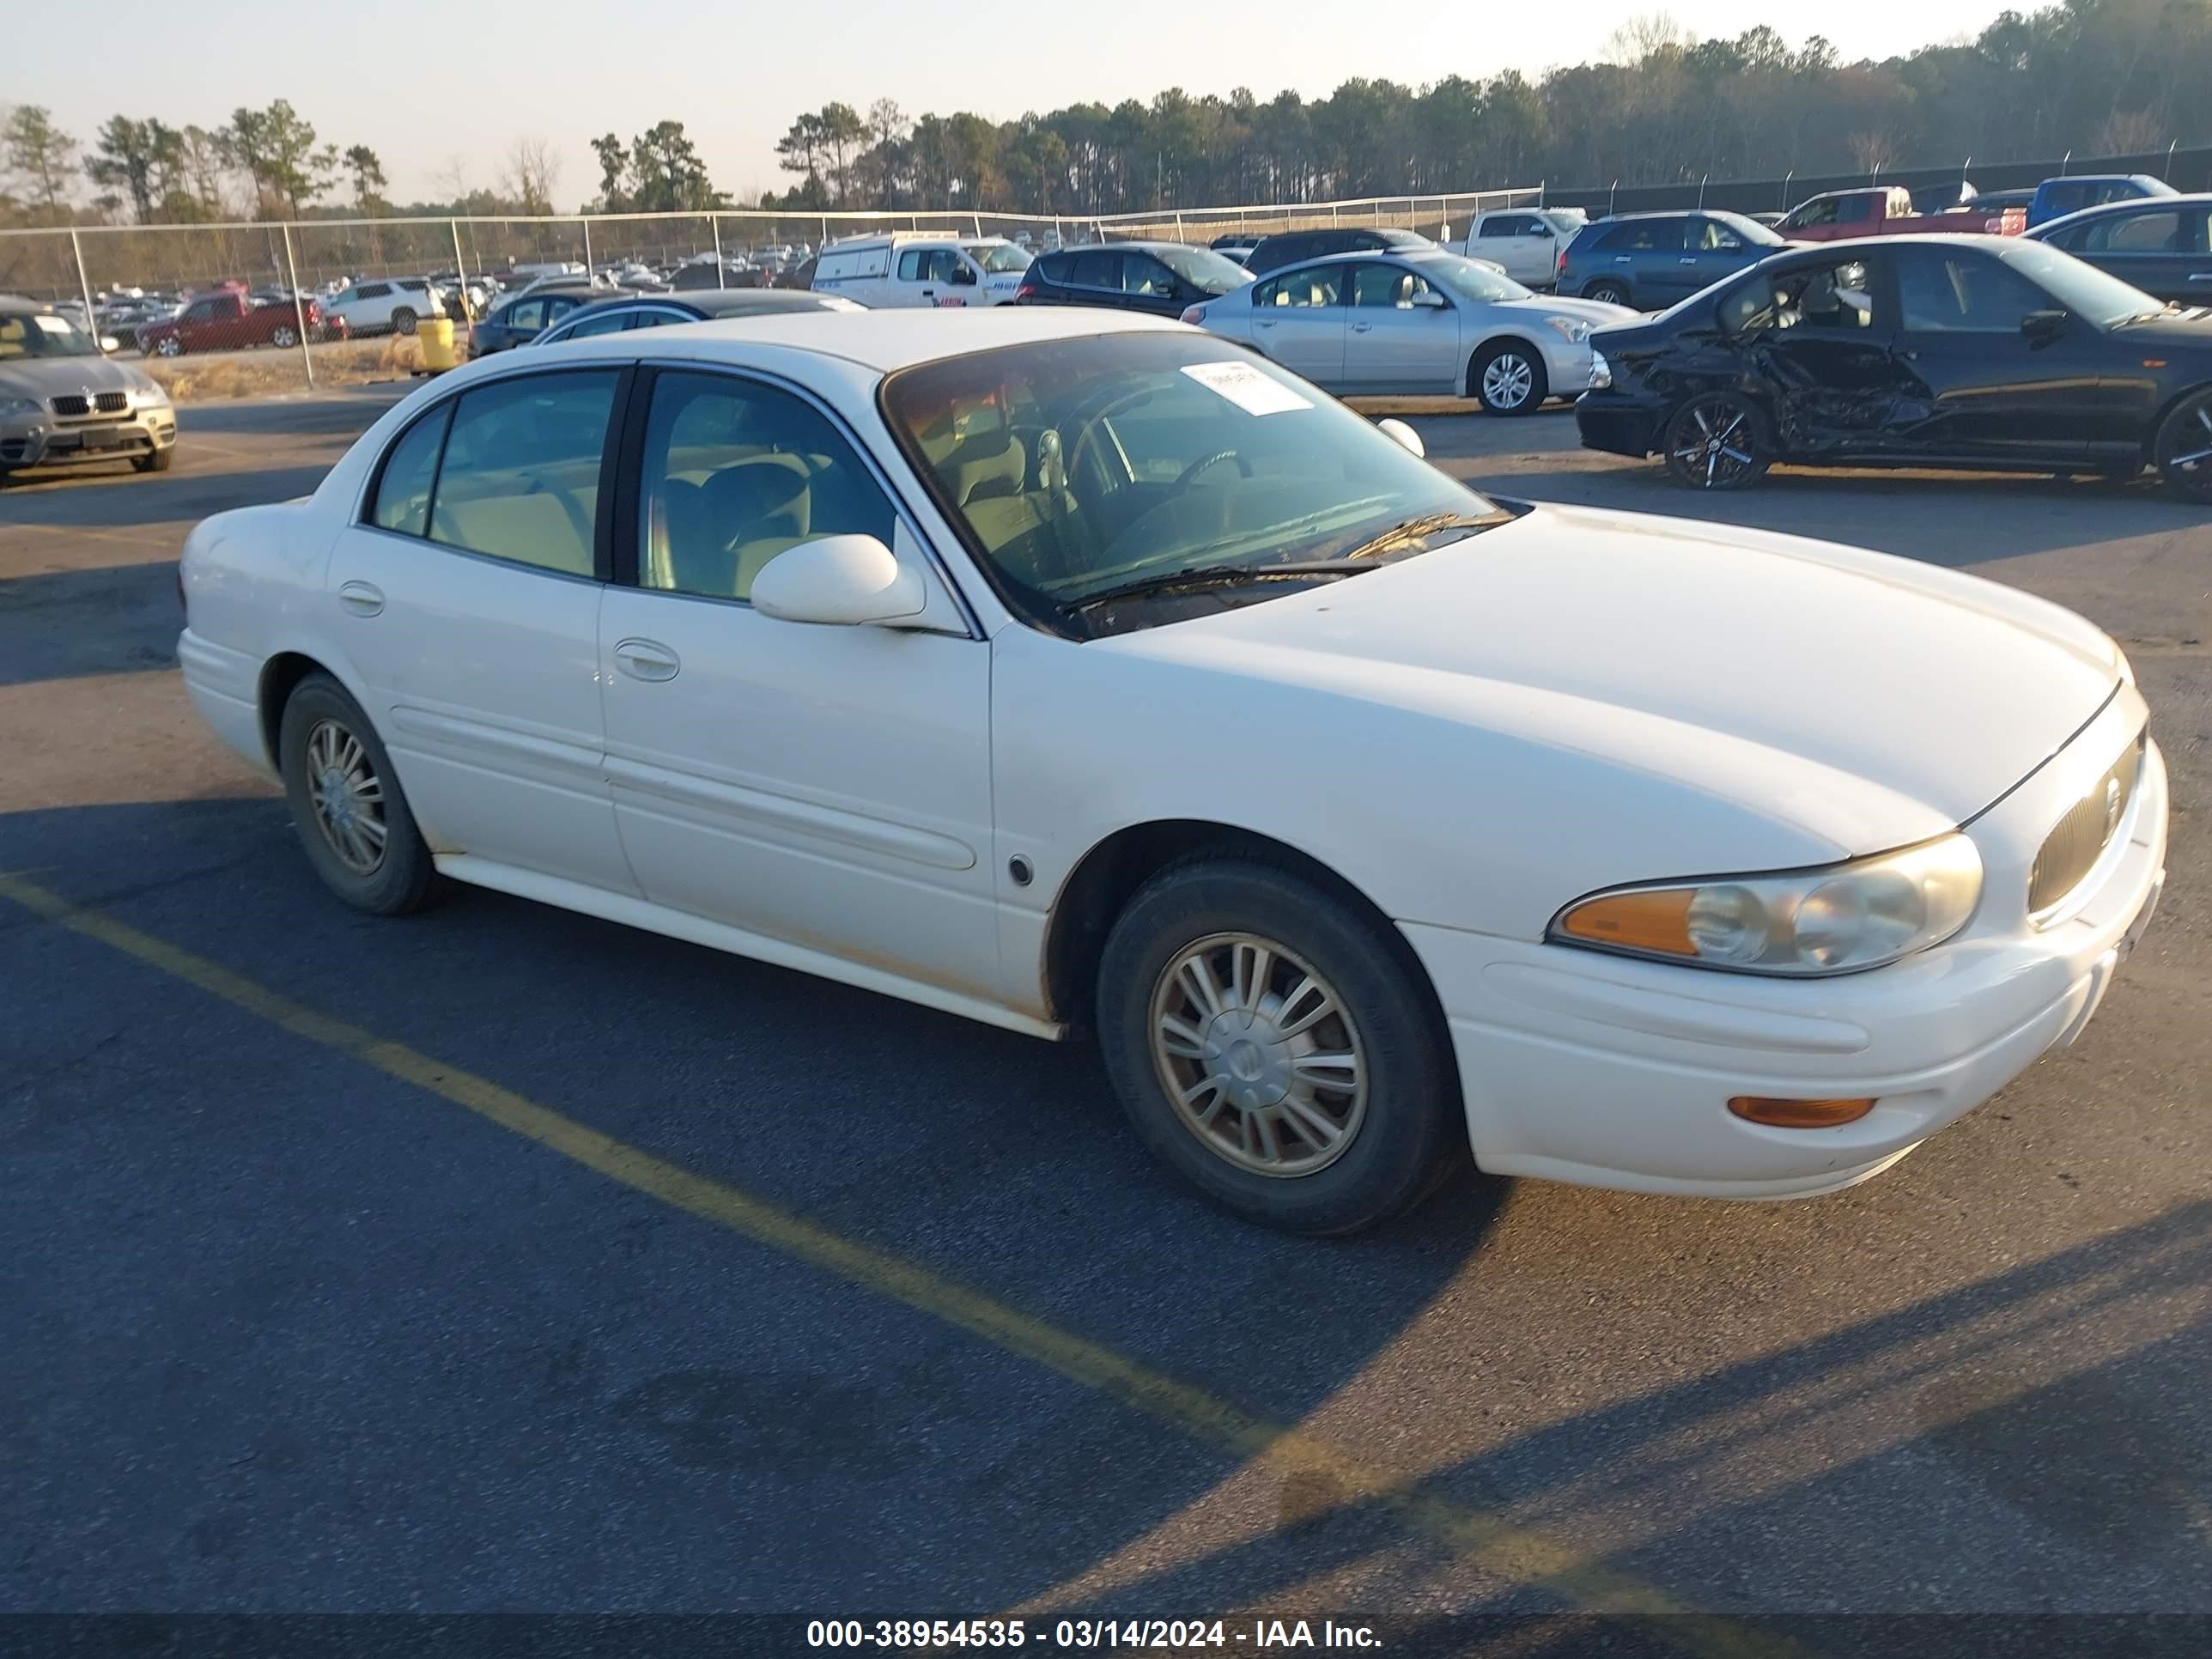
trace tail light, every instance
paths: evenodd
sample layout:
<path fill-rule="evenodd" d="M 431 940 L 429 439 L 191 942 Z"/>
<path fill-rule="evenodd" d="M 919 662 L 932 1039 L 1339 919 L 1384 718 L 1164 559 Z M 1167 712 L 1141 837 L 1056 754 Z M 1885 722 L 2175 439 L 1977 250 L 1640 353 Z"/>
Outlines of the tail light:
<path fill-rule="evenodd" d="M 1566 266 L 1568 252 L 1566 246 L 1563 244 L 1558 252 L 1554 276 L 1563 276 Z"/>
<path fill-rule="evenodd" d="M 1019 303 L 1034 299 L 1036 290 L 1034 284 L 1024 283 L 1018 287 L 1013 296 L 1014 302 Z"/>
<path fill-rule="evenodd" d="M 1181 314 L 1180 322 L 1189 325 L 1201 325 L 1204 319 L 1203 307 L 1194 304 L 1186 308 Z"/>

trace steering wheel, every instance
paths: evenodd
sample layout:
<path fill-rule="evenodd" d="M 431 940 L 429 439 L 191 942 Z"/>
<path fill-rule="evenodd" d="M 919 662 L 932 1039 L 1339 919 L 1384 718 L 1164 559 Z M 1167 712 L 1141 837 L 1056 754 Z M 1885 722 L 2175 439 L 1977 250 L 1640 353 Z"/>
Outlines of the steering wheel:
<path fill-rule="evenodd" d="M 1174 487 L 1178 492 L 1189 488 L 1198 477 L 1212 467 L 1223 462 L 1234 462 L 1241 477 L 1250 479 L 1255 472 L 1252 464 L 1234 449 L 1224 449 L 1204 456 L 1184 469 L 1176 480 Z"/>

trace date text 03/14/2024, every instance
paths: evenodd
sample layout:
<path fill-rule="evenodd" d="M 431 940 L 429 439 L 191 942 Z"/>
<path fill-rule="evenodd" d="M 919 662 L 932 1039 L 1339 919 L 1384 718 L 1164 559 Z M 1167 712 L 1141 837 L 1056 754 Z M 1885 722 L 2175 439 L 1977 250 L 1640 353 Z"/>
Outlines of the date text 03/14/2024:
<path fill-rule="evenodd" d="M 1233 1648 L 1256 1650 L 1308 1648 L 1367 1649 L 1383 1645 L 1371 1626 L 1324 1620 L 1254 1620 L 1248 1626 L 1231 1626 L 1223 1620 L 1060 1620 L 1050 1626 L 1018 1620 L 810 1620 L 807 1628 L 807 1644 L 813 1648 L 878 1648 L 940 1650 L 949 1648 L 1021 1648 L 1030 1644 L 1083 1650 Z"/>

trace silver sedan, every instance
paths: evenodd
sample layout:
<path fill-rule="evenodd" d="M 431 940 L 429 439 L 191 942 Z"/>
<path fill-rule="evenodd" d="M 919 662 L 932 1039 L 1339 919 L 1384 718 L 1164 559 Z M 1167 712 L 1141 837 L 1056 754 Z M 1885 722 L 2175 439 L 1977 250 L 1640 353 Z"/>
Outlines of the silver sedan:
<path fill-rule="evenodd" d="M 1326 390 L 1342 395 L 1448 395 L 1478 398 L 1486 411 L 1506 416 L 1532 412 L 1549 397 L 1574 398 L 1588 388 L 1592 367 L 1589 337 L 1595 329 L 1637 317 L 1629 307 L 1570 297 L 1540 296 L 1482 264 L 1437 249 L 1335 255 L 1294 265 L 1183 312 L 1183 320 L 1245 343 Z"/>

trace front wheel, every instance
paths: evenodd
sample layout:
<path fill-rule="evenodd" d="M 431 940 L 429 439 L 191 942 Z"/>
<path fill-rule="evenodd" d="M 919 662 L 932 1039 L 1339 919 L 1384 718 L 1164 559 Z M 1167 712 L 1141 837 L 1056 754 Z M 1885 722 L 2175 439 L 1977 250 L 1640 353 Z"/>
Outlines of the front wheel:
<path fill-rule="evenodd" d="M 1500 341 L 1484 349 L 1470 369 L 1470 381 L 1486 413 L 1503 416 L 1525 415 L 1537 410 L 1548 393 L 1547 374 L 1541 356 L 1534 348 L 1516 341 Z"/>
<path fill-rule="evenodd" d="M 143 473 L 158 473 L 171 471 L 174 457 L 174 448 L 157 449 L 133 458 L 131 464 L 135 471 Z"/>
<path fill-rule="evenodd" d="M 1465 1131 L 1450 1052 L 1430 991 L 1380 925 L 1322 887 L 1270 863 L 1223 857 L 1172 866 L 1145 885 L 1115 922 L 1100 960 L 1097 1017 L 1106 1066 L 1126 1113 L 1148 1149 L 1214 1203 L 1249 1220 L 1306 1236 L 1346 1234 L 1376 1224 L 1417 1202 L 1465 1155 Z"/>
<path fill-rule="evenodd" d="M 434 873 L 431 855 L 416 824 L 387 754 L 366 715 L 334 678 L 317 672 L 301 681 L 283 711 L 279 742 L 281 769 L 290 808 L 308 859 L 327 886 L 347 904 L 372 914 L 398 915 L 418 908 L 430 893 Z"/>
<path fill-rule="evenodd" d="M 1764 476 L 1773 459 L 1759 410 L 1746 398 L 1734 392 L 1711 392 L 1692 398 L 1668 421 L 1662 442 L 1668 475 L 1684 486 L 1705 490 L 1731 490 L 1750 487 Z"/>
<path fill-rule="evenodd" d="M 2189 395 L 2168 416 L 2159 429 L 2155 453 L 2157 468 L 2166 486 L 2183 499 L 2196 502 L 2212 502 L 2212 388 Z"/>

